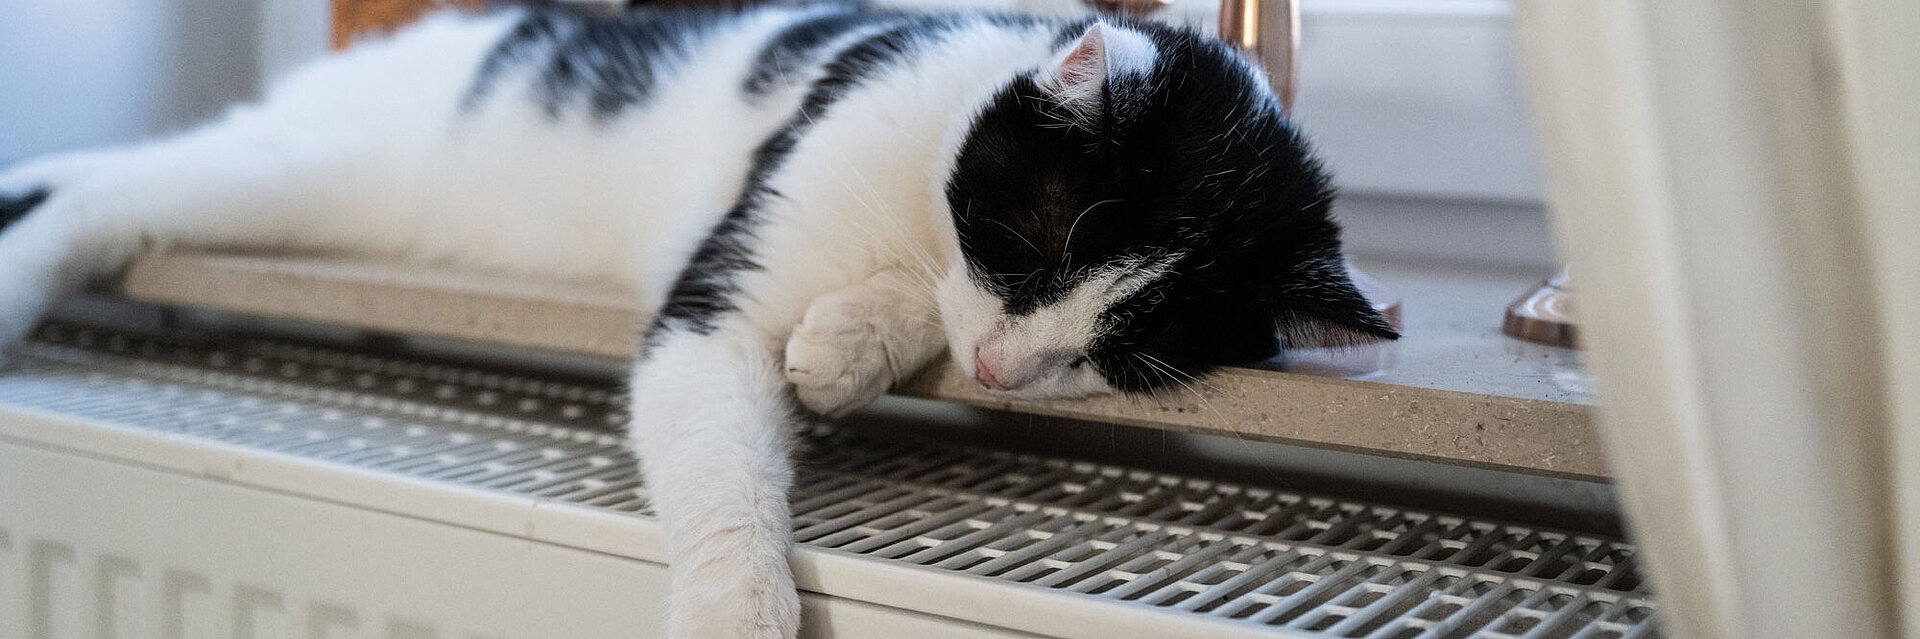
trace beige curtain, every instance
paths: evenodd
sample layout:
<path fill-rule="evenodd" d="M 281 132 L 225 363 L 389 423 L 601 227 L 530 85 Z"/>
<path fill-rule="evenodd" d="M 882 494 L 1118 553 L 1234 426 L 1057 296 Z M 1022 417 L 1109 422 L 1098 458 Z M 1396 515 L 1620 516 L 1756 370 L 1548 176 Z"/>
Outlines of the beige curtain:
<path fill-rule="evenodd" d="M 1741 0 L 1517 0 L 1516 27 L 1548 170 L 1558 231 L 1580 293 L 1579 311 L 1602 391 L 1602 423 L 1633 529 L 1648 558 L 1670 636 L 1707 639 L 1920 637 L 1920 0 L 1836 0 L 1824 3 Z"/>

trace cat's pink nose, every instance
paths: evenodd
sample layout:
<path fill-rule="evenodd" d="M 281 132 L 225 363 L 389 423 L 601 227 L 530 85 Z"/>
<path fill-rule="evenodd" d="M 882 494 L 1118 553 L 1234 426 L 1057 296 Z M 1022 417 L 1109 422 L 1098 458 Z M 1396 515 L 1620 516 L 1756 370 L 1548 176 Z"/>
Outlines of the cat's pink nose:
<path fill-rule="evenodd" d="M 1006 391 L 1013 390 L 1015 386 L 1002 381 L 1000 375 L 1004 375 L 1004 371 L 997 375 L 987 358 L 983 356 L 980 349 L 976 347 L 974 366 L 976 380 L 983 386 L 991 390 Z"/>

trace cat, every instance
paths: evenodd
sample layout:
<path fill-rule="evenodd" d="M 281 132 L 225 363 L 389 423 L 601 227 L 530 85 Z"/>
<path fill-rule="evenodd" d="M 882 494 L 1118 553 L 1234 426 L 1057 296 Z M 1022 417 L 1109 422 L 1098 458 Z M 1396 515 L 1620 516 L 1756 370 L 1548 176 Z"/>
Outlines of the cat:
<path fill-rule="evenodd" d="M 1348 280 L 1327 175 L 1283 112 L 1262 72 L 1225 45 L 1191 30 L 1112 17 L 1053 18 L 987 13 L 923 14 L 827 7 L 780 7 L 736 12 L 636 12 L 606 18 L 533 7 L 436 15 L 387 39 L 363 43 L 292 74 L 259 101 L 171 139 L 30 161 L 0 175 L 0 342 L 20 338 L 57 294 L 113 271 L 138 252 L 172 246 L 318 252 L 518 276 L 618 282 L 634 289 L 651 318 L 631 372 L 632 440 L 671 552 L 670 637 L 794 637 L 800 605 L 788 565 L 789 425 L 857 409 L 945 352 L 992 394 L 1029 399 L 1149 392 L 1229 364 L 1268 358 L 1284 345 L 1352 344 L 1398 337 Z"/>

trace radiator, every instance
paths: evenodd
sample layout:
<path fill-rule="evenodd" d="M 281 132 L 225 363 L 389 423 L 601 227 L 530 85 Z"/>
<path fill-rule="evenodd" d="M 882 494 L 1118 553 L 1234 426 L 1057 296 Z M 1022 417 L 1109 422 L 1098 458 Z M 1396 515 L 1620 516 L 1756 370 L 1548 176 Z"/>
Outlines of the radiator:
<path fill-rule="evenodd" d="M 284 340 L 147 334 L 71 323 L 45 325 L 0 368 L 0 637 L 335 637 L 511 639 L 657 636 L 663 625 L 667 558 L 631 460 L 621 449 L 622 398 L 616 385 Z M 809 637 L 1329 637 L 1383 639 L 1634 639 L 1659 636 L 1655 601 L 1635 572 L 1635 548 L 1617 539 L 1079 461 L 885 436 L 818 425 L 801 434 L 804 451 L 793 502 L 797 547 L 792 555 Z"/>

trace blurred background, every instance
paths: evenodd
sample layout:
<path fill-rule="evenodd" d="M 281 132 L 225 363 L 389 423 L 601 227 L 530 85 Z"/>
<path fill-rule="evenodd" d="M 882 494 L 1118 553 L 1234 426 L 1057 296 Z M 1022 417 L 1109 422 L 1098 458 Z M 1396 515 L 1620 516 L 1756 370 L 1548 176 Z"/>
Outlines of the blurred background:
<path fill-rule="evenodd" d="M 328 3 L 305 0 L 11 0 L 0 4 L 0 56 L 10 62 L 0 66 L 0 103 L 0 161 L 15 160 L 51 151 L 129 141 L 169 132 L 205 119 L 232 102 L 257 96 L 266 79 L 325 51 L 329 24 Z"/>

